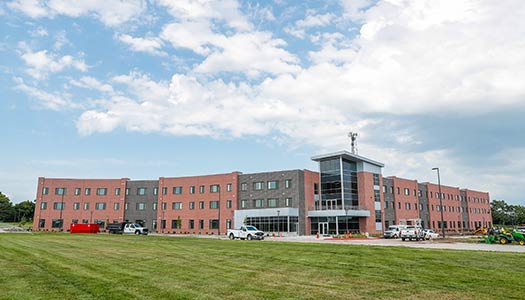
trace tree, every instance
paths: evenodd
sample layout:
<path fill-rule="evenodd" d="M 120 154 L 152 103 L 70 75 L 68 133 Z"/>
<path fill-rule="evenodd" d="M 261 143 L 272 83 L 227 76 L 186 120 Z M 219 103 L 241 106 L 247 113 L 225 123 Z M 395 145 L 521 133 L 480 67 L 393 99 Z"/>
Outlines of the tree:
<path fill-rule="evenodd" d="M 491 207 L 493 219 L 494 224 L 508 225 L 512 225 L 525 224 L 525 206 L 517 205 L 511 205 L 507 204 L 504 200 L 492 200 L 491 203 Z"/>
<path fill-rule="evenodd" d="M 35 203 L 32 201 L 27 200 L 22 202 L 21 202 L 14 205 L 15 217 L 15 222 L 21 221 L 24 222 L 21 220 L 27 221 L 32 220 L 34 215 L 35 207 Z"/>
<path fill-rule="evenodd" d="M 9 222 L 13 221 L 14 215 L 14 209 L 11 203 L 9 198 L 1 192 L 0 193 L 0 221 Z"/>

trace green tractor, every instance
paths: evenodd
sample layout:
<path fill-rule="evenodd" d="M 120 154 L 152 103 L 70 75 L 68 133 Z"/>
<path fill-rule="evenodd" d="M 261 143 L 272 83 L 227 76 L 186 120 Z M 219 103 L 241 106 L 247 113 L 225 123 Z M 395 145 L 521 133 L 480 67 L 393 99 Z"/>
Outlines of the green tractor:
<path fill-rule="evenodd" d="M 502 228 L 494 231 L 495 230 L 490 230 L 484 241 L 488 244 L 496 243 L 505 244 L 513 243 L 511 242 L 515 240 L 514 239 L 513 235 Z M 525 243 L 525 238 L 523 242 Z"/>
<path fill-rule="evenodd" d="M 524 234 L 518 231 L 514 230 L 513 230 L 511 234 L 514 240 L 520 244 L 521 246 L 525 245 L 525 238 Z"/>

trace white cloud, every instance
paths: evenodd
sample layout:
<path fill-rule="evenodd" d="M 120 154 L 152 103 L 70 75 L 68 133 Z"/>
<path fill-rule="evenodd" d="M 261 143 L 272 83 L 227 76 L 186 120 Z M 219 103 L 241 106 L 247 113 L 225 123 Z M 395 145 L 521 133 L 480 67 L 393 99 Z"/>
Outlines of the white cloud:
<path fill-rule="evenodd" d="M 35 29 L 30 31 L 30 35 L 34 37 L 39 37 L 48 36 L 48 33 L 46 29 L 42 27 L 39 26 L 39 27 Z"/>
<path fill-rule="evenodd" d="M 226 0 L 220 1 L 214 0 L 210 1 L 190 0 L 180 0 L 176 1 L 166 0 L 159 0 L 157 4 L 167 7 L 169 12 L 181 21 L 204 22 L 208 23 L 213 20 L 218 21 L 223 21 L 230 27 L 240 31 L 247 31 L 252 30 L 252 26 L 244 15 L 240 12 L 238 2 L 234 0 Z"/>
<path fill-rule="evenodd" d="M 336 17 L 335 15 L 331 13 L 326 13 L 328 14 L 310 14 L 305 17 L 305 19 L 300 20 L 295 23 L 297 27 L 302 28 L 317 27 L 321 27 L 329 25 L 334 18 Z"/>
<path fill-rule="evenodd" d="M 130 46 L 131 50 L 138 52 L 145 52 L 149 53 L 153 55 L 162 56 L 167 56 L 167 53 L 160 50 L 164 44 L 160 38 L 154 37 L 137 38 L 126 34 L 120 34 L 117 38 L 122 42 Z"/>
<path fill-rule="evenodd" d="M 49 12 L 44 0 L 16 0 L 8 3 L 7 4 L 8 7 L 14 10 L 17 10 L 22 12 L 31 18 L 35 18 L 48 17 Z"/>
<path fill-rule="evenodd" d="M 97 90 L 104 93 L 112 93 L 113 89 L 111 85 L 107 84 L 105 84 L 96 79 L 96 78 L 88 76 L 84 76 L 77 80 L 70 80 L 70 84 L 78 87 Z"/>
<path fill-rule="evenodd" d="M 55 37 L 55 42 L 53 46 L 54 51 L 55 50 L 59 50 L 63 48 L 63 47 L 67 45 L 71 45 L 71 43 L 67 37 L 65 30 L 61 30 L 63 31 L 58 32 Z"/>
<path fill-rule="evenodd" d="M 59 56 L 53 53 L 50 53 L 46 50 L 44 50 L 33 52 L 22 44 L 21 48 L 26 52 L 21 55 L 21 58 L 27 66 L 26 73 L 27 73 L 34 78 L 40 80 L 46 79 L 50 73 L 57 73 L 69 68 L 72 68 L 82 72 L 87 71 L 88 67 L 82 59 L 75 59 L 72 55 Z"/>
<path fill-rule="evenodd" d="M 32 86 L 27 85 L 21 78 L 15 78 L 16 86 L 15 84 L 14 89 L 21 91 L 25 93 L 31 98 L 38 101 L 39 105 L 45 108 L 57 111 L 66 109 L 75 108 L 80 108 L 80 106 L 74 103 L 70 99 L 70 95 L 63 93 L 50 93 L 37 88 Z"/>
<path fill-rule="evenodd" d="M 147 3 L 143 0 L 130 0 L 126 1 L 114 0 L 97 0 L 83 1 L 51 0 L 47 1 L 41 0 L 13 0 L 6 5 L 10 8 L 23 13 L 32 18 L 44 18 L 42 17 L 52 18 L 56 15 L 63 15 L 71 17 L 78 17 L 86 15 L 92 16 L 99 20 L 107 26 L 116 26 L 131 20 L 137 17 L 147 9 Z"/>

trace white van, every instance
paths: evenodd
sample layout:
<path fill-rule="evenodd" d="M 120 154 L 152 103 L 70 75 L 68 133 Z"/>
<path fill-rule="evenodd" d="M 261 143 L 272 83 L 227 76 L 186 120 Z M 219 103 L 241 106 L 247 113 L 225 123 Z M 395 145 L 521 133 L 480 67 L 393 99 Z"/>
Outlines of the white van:
<path fill-rule="evenodd" d="M 406 228 L 406 225 L 390 225 L 384 233 L 384 238 L 399 238 L 400 236 L 400 231 L 405 228 Z"/>

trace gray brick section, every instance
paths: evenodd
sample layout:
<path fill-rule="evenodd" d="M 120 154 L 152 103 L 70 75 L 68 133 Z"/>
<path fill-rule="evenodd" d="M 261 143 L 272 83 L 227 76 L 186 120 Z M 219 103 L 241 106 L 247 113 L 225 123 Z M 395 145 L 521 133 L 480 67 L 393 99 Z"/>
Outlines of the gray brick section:
<path fill-rule="evenodd" d="M 301 170 L 285 170 L 283 171 L 265 172 L 261 173 L 245 174 L 239 175 L 239 179 L 238 183 L 239 187 L 238 210 L 249 209 L 256 209 L 255 204 L 255 199 L 264 199 L 264 208 L 268 208 L 268 199 L 273 198 L 278 198 L 278 206 L 273 208 L 285 207 L 285 198 L 292 198 L 292 205 L 289 207 L 298 208 L 299 212 L 299 223 L 298 234 L 305 235 L 305 221 L 304 192 L 304 172 Z M 279 181 L 279 188 L 274 190 L 268 190 L 268 181 Z M 263 182 L 263 188 L 260 190 L 255 190 L 253 185 L 257 182 Z M 291 179 L 292 184 L 291 188 L 285 188 L 285 180 Z M 242 190 L 243 184 L 247 184 L 247 191 Z M 242 200 L 246 200 L 246 207 L 242 207 Z"/>
<path fill-rule="evenodd" d="M 128 209 L 124 211 L 124 219 L 133 222 L 140 220 L 144 220 L 151 233 L 154 230 L 152 221 L 157 219 L 157 210 L 153 210 L 153 203 L 158 203 L 158 195 L 154 195 L 154 188 L 158 188 L 158 180 L 142 180 L 140 181 L 127 181 L 126 187 L 129 188 L 129 194 L 125 196 L 125 200 L 128 206 Z M 146 195 L 138 195 L 137 191 L 140 188 L 146 188 Z M 138 210 L 138 203 L 145 203 L 145 210 Z"/>
<path fill-rule="evenodd" d="M 386 204 L 387 208 L 384 208 L 385 221 L 385 225 L 391 226 L 390 225 L 395 225 L 395 215 L 394 198 L 394 194 L 391 192 L 393 187 L 393 180 L 388 178 L 383 177 L 383 184 L 386 188 L 386 191 L 383 192 L 384 200 Z M 383 189 L 385 189 L 384 186 Z"/>
<path fill-rule="evenodd" d="M 462 213 L 462 221 L 463 221 L 465 225 L 465 229 L 464 227 L 463 230 L 468 229 L 470 230 L 470 225 L 468 213 L 468 205 L 467 201 L 466 192 L 460 190 L 461 201 Z"/>
<path fill-rule="evenodd" d="M 427 186 L 424 184 L 418 183 L 418 200 L 420 207 L 422 204 L 423 210 L 419 209 L 419 216 L 422 222 L 422 226 L 425 228 L 430 228 L 430 211 L 429 213 L 430 206 L 429 208 L 428 193 Z"/>

